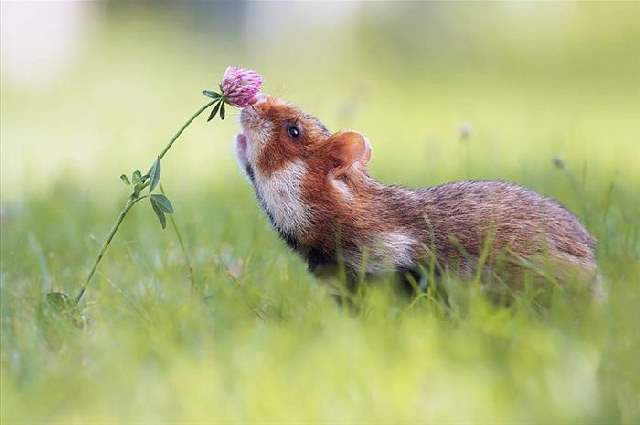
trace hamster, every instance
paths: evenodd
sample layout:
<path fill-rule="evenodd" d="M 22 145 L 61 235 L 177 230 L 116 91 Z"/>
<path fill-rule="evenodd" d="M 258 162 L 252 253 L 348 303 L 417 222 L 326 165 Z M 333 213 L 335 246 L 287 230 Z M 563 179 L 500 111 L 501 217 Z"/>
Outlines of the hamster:
<path fill-rule="evenodd" d="M 478 277 L 505 283 L 512 287 L 521 286 L 526 272 L 559 282 L 578 277 L 591 282 L 596 280 L 597 271 L 594 239 L 573 214 L 557 202 L 518 185 L 501 181 L 463 181 L 416 189 L 382 184 L 368 175 L 366 167 L 371 158 L 372 148 L 366 137 L 355 131 L 330 132 L 317 118 L 278 98 L 261 95 L 253 105 L 245 107 L 240 114 L 241 131 L 236 140 L 236 151 L 239 164 L 253 187 L 258 201 L 272 225 L 286 243 L 306 260 L 310 271 L 318 276 L 329 276 L 343 270 L 351 282 L 391 272 L 413 280 L 412 287 L 428 284 L 426 270 L 434 270 L 429 276 L 453 273 L 463 279 Z"/>

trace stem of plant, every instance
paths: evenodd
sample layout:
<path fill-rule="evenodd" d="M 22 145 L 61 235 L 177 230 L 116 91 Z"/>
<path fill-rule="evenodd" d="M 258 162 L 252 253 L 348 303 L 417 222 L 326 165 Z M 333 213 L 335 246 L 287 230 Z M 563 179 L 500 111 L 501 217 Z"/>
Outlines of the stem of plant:
<path fill-rule="evenodd" d="M 139 201 L 147 197 L 148 196 L 136 197 L 130 196 L 121 212 L 119 214 L 111 230 L 102 245 L 99 251 L 92 267 L 83 286 L 75 299 L 75 303 L 78 304 L 85 292 L 87 287 L 95 273 L 98 265 L 112 240 L 129 210 Z"/>
<path fill-rule="evenodd" d="M 171 213 L 168 218 L 175 233 L 185 260 L 187 267 L 192 288 L 192 290 L 195 290 L 195 280 L 192 266 L 189 254 L 184 243 L 181 233 L 174 218 Z M 165 194 L 162 183 L 160 183 L 159 186 L 161 193 Z"/>
<path fill-rule="evenodd" d="M 174 142 L 180 137 L 183 132 L 193 121 L 197 117 L 208 108 L 212 106 L 216 103 L 216 99 L 204 105 L 189 118 L 173 137 L 165 148 L 161 152 L 158 156 L 159 159 L 162 159 L 165 155 L 171 148 Z"/>
<path fill-rule="evenodd" d="M 117 217 L 117 219 L 98 252 L 97 256 L 84 284 L 75 299 L 76 306 L 80 302 L 96 271 L 98 265 L 102 259 L 108 247 L 118 230 L 120 225 L 131 208 L 138 202 L 143 199 L 149 197 L 146 195 L 140 197 L 140 192 L 150 184 L 149 179 L 141 188 L 132 193 L 129 197 L 124 207 Z M 171 148 L 175 141 L 180 137 L 183 132 L 193 121 L 197 117 L 208 108 L 217 102 L 214 100 L 204 105 L 199 109 L 189 118 L 172 138 L 164 149 L 158 154 L 158 159 L 162 159 Z M 174 225 L 174 229 L 178 230 L 171 217 L 169 217 Z M 178 240 L 181 240 L 180 235 Z M 190 271 L 191 267 L 189 263 Z"/>

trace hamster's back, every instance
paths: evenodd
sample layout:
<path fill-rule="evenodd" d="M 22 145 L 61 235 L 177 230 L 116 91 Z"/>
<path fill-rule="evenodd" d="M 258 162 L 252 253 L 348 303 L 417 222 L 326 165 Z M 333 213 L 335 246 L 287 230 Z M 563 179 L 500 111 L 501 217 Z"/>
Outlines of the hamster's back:
<path fill-rule="evenodd" d="M 484 247 L 488 247 L 489 260 L 503 253 L 524 261 L 539 260 L 553 263 L 559 267 L 572 266 L 595 277 L 596 264 L 594 251 L 595 241 L 573 214 L 556 201 L 515 184 L 499 181 L 464 181 L 440 185 L 417 191 L 423 201 L 426 224 L 422 234 L 427 246 L 432 245 L 438 252 L 438 256 L 446 263 L 465 261 L 467 256 L 477 259 L 481 256 Z"/>

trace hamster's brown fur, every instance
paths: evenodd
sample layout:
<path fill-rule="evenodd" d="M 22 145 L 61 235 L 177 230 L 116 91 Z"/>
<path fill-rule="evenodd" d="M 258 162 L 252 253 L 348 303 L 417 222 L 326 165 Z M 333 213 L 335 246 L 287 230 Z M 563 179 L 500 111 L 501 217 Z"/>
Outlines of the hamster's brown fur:
<path fill-rule="evenodd" d="M 515 287 L 519 286 L 526 271 L 557 281 L 578 278 L 591 282 L 596 278 L 595 242 L 576 217 L 557 202 L 517 185 L 500 181 L 462 181 L 416 190 L 395 186 L 386 186 L 368 176 L 365 167 L 371 156 L 371 145 L 359 132 L 347 131 L 332 134 L 316 118 L 277 98 L 263 97 L 256 104 L 243 109 L 240 117 L 244 133 L 238 136 L 238 158 L 254 188 L 260 204 L 284 240 L 308 261 L 310 270 L 317 274 L 334 269 L 343 260 L 348 276 L 355 277 L 360 273 L 372 276 L 393 270 L 411 274 L 417 280 L 421 280 L 428 265 L 435 265 L 438 273 L 453 272 L 464 278 L 476 276 L 480 264 L 483 277 L 496 275 Z"/>

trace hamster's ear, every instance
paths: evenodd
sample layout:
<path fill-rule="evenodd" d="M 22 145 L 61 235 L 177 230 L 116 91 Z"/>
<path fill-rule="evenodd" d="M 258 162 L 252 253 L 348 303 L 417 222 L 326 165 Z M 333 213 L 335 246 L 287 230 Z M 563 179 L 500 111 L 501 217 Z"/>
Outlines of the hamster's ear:
<path fill-rule="evenodd" d="M 332 135 L 329 142 L 330 156 L 333 162 L 332 174 L 338 178 L 348 172 L 354 165 L 366 166 L 371 157 L 371 146 L 369 142 L 363 135 L 358 132 L 349 130 L 336 133 Z"/>

